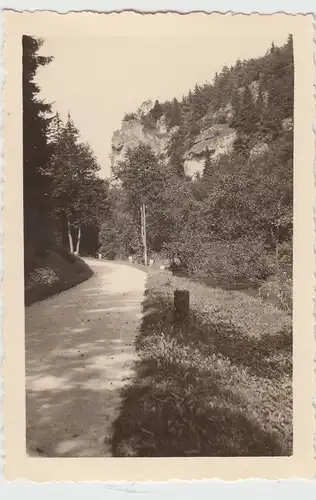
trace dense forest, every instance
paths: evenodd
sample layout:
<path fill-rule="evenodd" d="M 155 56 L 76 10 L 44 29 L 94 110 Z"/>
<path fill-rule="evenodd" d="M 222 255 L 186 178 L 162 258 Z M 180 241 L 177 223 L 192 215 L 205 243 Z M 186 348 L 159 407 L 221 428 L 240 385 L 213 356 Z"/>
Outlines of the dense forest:
<path fill-rule="evenodd" d="M 125 115 L 124 122 L 138 120 L 147 131 L 162 123 L 167 128 L 170 139 L 166 155 L 158 155 L 144 142 L 126 152 L 124 159 L 115 164 L 113 170 L 114 177 L 118 182 L 109 193 L 110 208 L 103 223 L 100 239 L 104 254 L 113 258 L 130 254 L 142 255 L 139 208 L 142 203 L 146 205 L 147 219 L 147 243 L 150 254 L 155 257 L 165 255 L 171 263 L 181 265 L 193 273 L 231 280 L 242 279 L 265 280 L 271 276 L 278 276 L 289 285 L 292 263 L 293 152 L 293 116 L 294 72 L 292 35 L 283 47 L 275 47 L 273 43 L 265 55 L 256 59 L 238 61 L 230 68 L 224 66 L 220 74 L 216 74 L 212 84 L 198 85 L 179 101 L 175 98 L 162 104 L 157 101 L 148 113 L 134 112 Z M 206 147 L 200 153 L 205 161 L 203 171 L 192 178 L 185 175 L 184 158 L 199 136 L 203 138 L 210 131 L 220 134 L 225 128 L 234 129 L 235 137 L 232 150 L 217 156 Z"/>

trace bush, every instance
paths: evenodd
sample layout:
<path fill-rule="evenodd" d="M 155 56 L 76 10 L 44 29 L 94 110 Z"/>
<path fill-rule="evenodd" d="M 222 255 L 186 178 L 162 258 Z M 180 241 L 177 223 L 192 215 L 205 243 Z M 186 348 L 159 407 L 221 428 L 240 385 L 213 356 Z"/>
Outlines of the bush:
<path fill-rule="evenodd" d="M 292 275 L 293 252 L 293 242 L 291 241 L 283 241 L 279 246 L 278 253 L 279 251 L 279 268 L 290 276 Z"/>
<path fill-rule="evenodd" d="M 198 235 L 192 234 L 192 236 L 186 235 L 181 241 L 166 245 L 165 252 L 170 255 L 173 254 L 178 256 L 182 265 L 186 267 L 191 274 L 207 276 L 220 280 L 233 281 L 246 279 L 259 280 L 266 278 L 270 272 L 265 256 L 266 252 L 263 240 L 257 240 L 239 239 L 232 241 L 224 241 L 202 242 Z"/>
<path fill-rule="evenodd" d="M 31 287 L 35 285 L 47 285 L 49 286 L 56 282 L 59 279 L 57 273 L 53 270 L 48 267 L 43 267 L 45 268 L 39 268 L 34 270 L 30 273 L 28 277 L 26 286 Z"/>
<path fill-rule="evenodd" d="M 216 242 L 206 247 L 204 257 L 202 261 L 202 270 L 212 277 L 234 281 L 236 280 L 249 279 L 258 280 L 263 278 L 267 275 L 268 271 L 265 265 L 263 257 L 265 252 L 264 243 L 259 240 L 252 240 L 238 239 L 231 242 Z"/>
<path fill-rule="evenodd" d="M 288 277 L 286 273 L 281 274 L 271 278 L 260 287 L 259 291 L 259 295 L 262 299 L 270 302 L 276 306 L 290 314 L 292 313 L 292 291 L 293 293 L 292 279 Z"/>

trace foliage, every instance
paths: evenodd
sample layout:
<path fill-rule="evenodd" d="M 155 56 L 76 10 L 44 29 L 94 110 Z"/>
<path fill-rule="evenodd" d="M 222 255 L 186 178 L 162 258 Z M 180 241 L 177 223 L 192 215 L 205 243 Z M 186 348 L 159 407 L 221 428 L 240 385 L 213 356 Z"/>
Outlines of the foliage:
<path fill-rule="evenodd" d="M 135 113 L 126 113 L 124 116 L 123 121 L 129 121 L 137 119 L 137 114 Z"/>
<path fill-rule="evenodd" d="M 140 143 L 139 147 L 132 150 L 128 150 L 123 161 L 119 162 L 113 172 L 116 179 L 120 180 L 122 189 L 125 193 L 125 201 L 124 205 L 120 204 L 123 209 L 127 210 L 128 214 L 120 216 L 121 220 L 125 220 L 126 226 L 130 230 L 128 234 L 133 235 L 129 246 L 133 248 L 135 252 L 141 247 L 135 235 L 135 228 L 139 226 L 140 216 L 140 207 L 143 203 L 146 207 L 146 220 L 148 231 L 148 242 L 149 246 L 153 251 L 159 249 L 162 236 L 160 233 L 168 230 L 164 227 L 163 198 L 166 175 L 162 167 L 162 160 L 156 156 L 147 145 Z M 126 230 L 122 229 L 121 245 L 126 248 Z M 117 214 L 117 207 L 111 211 Z"/>
<path fill-rule="evenodd" d="M 141 203 L 147 204 L 153 201 L 159 194 L 161 190 L 163 181 L 163 172 L 159 164 L 159 160 L 146 144 L 142 143 L 135 149 L 130 149 L 126 152 L 124 160 L 118 163 L 113 172 L 115 178 L 121 180 L 122 187 L 126 189 L 131 207 L 137 211 Z"/>
<path fill-rule="evenodd" d="M 163 109 L 163 113 L 165 117 L 168 128 L 170 129 L 174 127 L 180 126 L 182 120 L 181 107 L 178 100 L 175 98 L 170 102 L 167 101 L 162 105 Z"/>
<path fill-rule="evenodd" d="M 22 39 L 22 63 L 23 101 L 23 179 L 24 201 L 24 229 L 25 259 L 27 259 L 30 252 L 42 251 L 51 241 L 49 213 L 50 207 L 48 194 L 49 184 L 48 178 L 42 173 L 46 170 L 50 157 L 50 150 L 47 143 L 47 132 L 49 124 L 48 114 L 52 107 L 39 98 L 40 89 L 34 80 L 39 67 L 50 64 L 51 58 L 43 57 L 38 54 L 44 41 L 24 35 Z"/>
<path fill-rule="evenodd" d="M 100 251 L 105 257 L 110 259 L 119 258 L 125 258 L 130 254 L 137 254 L 141 252 L 141 247 L 140 236 L 138 227 L 139 223 L 136 217 L 134 218 L 132 213 L 127 209 L 129 201 L 123 188 L 114 187 L 110 190 L 108 198 L 109 209 L 103 219 L 99 235 L 100 247 Z"/>
<path fill-rule="evenodd" d="M 27 288 L 32 286 L 33 285 L 44 284 L 51 285 L 55 282 L 58 281 L 58 277 L 55 271 L 54 271 L 48 267 L 44 267 L 42 268 L 36 269 L 31 272 L 28 277 L 27 286 Z"/>
<path fill-rule="evenodd" d="M 35 39 L 29 36 L 24 35 L 22 40 L 23 54 L 22 58 L 23 68 L 23 149 L 25 202 L 33 206 L 45 206 L 45 189 L 47 185 L 45 177 L 41 174 L 46 167 L 50 157 L 50 151 L 47 145 L 47 131 L 49 124 L 49 120 L 47 115 L 51 110 L 51 105 L 46 103 L 38 97 L 40 90 L 34 79 L 37 71 L 40 66 L 44 66 L 50 63 L 53 58 L 43 57 L 38 55 L 43 42 L 41 39 Z"/>
<path fill-rule="evenodd" d="M 196 85 L 180 102 L 175 98 L 164 103 L 157 102 L 147 115 L 143 114 L 141 120 L 152 124 L 163 115 L 169 131 L 169 144 L 167 150 L 167 161 L 162 161 L 145 144 L 127 153 L 125 159 L 115 169 L 114 173 L 128 202 L 120 206 L 122 220 L 133 220 L 133 239 L 138 232 L 140 203 L 147 203 L 147 236 L 149 252 L 158 252 L 169 258 L 171 265 L 177 260 L 190 272 L 231 280 L 247 279 L 260 280 L 277 273 L 280 266 L 281 255 L 280 250 L 287 243 L 291 249 L 292 234 L 293 186 L 293 116 L 293 55 L 292 36 L 284 46 L 270 50 L 262 57 L 245 61 L 238 60 L 232 68 L 225 67 L 216 75 L 212 84 Z M 203 174 L 193 180 L 187 178 L 184 172 L 184 160 L 200 132 L 199 141 L 210 125 L 226 121 L 235 129 L 236 138 L 232 152 L 214 157 L 212 151 L 206 151 Z M 285 271 L 290 280 L 291 270 L 289 265 Z M 116 232 L 115 241 L 119 242 L 120 236 Z M 124 240 L 123 247 L 129 244 Z"/>
<path fill-rule="evenodd" d="M 152 118 L 155 122 L 160 119 L 163 114 L 164 114 L 163 109 L 161 105 L 158 100 L 156 100 L 154 105 L 152 109 L 151 109 L 149 113 Z"/>
<path fill-rule="evenodd" d="M 270 302 L 276 306 L 290 314 L 292 313 L 292 298 L 293 290 L 292 281 L 289 277 L 288 274 L 283 272 L 278 274 L 274 276 L 268 280 L 260 287 L 259 294 L 262 299 Z"/>
<path fill-rule="evenodd" d="M 52 152 L 51 160 L 49 166 L 49 174 L 52 178 L 50 191 L 53 204 L 52 214 L 56 219 L 65 218 L 73 229 L 90 226 L 99 226 L 107 208 L 107 201 L 108 183 L 97 176 L 100 167 L 89 145 L 80 141 L 80 136 L 69 114 L 66 124 L 63 124 L 57 113 L 50 129 L 50 145 Z"/>

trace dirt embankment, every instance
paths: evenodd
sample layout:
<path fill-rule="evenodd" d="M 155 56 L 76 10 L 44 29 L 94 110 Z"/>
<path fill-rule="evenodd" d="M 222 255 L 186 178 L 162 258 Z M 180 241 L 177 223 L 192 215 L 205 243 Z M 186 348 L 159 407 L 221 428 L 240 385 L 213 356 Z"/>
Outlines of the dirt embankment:
<path fill-rule="evenodd" d="M 91 277 L 93 273 L 89 266 L 80 258 L 70 254 L 62 248 L 54 251 L 49 250 L 40 256 L 33 257 L 31 262 L 27 262 L 27 269 L 25 273 L 25 305 L 28 306 L 35 302 L 37 302 L 52 296 L 79 284 Z"/>

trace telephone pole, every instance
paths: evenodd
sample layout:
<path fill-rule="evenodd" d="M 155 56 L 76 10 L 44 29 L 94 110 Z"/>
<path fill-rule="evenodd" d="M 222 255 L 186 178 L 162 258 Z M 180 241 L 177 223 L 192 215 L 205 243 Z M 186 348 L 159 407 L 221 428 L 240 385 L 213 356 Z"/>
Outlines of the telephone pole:
<path fill-rule="evenodd" d="M 146 208 L 145 204 L 141 204 L 140 211 L 141 209 L 141 234 L 143 246 L 144 254 L 144 263 L 146 267 L 147 265 L 148 258 L 147 253 L 147 248 L 146 229 Z"/>

